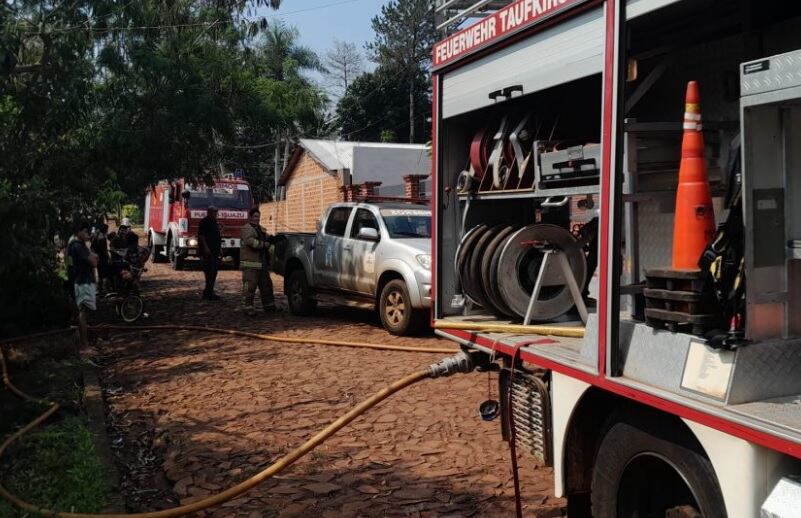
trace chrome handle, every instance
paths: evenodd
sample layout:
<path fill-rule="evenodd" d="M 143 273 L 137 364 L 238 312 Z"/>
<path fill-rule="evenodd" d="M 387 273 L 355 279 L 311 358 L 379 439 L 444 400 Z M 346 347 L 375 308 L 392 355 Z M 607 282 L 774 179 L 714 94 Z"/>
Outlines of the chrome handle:
<path fill-rule="evenodd" d="M 565 196 L 560 200 L 556 198 L 549 197 L 541 203 L 541 207 L 562 207 L 566 205 L 569 201 L 569 197 Z"/>

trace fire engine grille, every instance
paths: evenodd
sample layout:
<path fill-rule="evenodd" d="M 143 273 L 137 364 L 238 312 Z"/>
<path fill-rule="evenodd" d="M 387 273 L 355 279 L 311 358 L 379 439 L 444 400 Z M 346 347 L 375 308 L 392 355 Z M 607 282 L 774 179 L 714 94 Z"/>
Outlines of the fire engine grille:
<path fill-rule="evenodd" d="M 540 377 L 517 371 L 512 375 L 511 386 L 511 398 L 518 449 L 530 452 L 538 461 L 550 466 L 552 465 L 550 440 L 551 436 L 550 409 L 549 391 L 544 381 Z"/>

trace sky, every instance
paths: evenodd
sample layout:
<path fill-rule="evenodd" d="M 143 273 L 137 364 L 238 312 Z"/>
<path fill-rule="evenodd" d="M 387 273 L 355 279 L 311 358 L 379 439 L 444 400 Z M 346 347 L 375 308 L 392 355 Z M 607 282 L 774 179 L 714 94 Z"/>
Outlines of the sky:
<path fill-rule="evenodd" d="M 266 16 L 269 20 L 276 17 L 280 18 L 290 25 L 296 26 L 300 32 L 301 43 L 317 52 L 323 58 L 335 39 L 355 43 L 362 51 L 365 43 L 374 39 L 370 20 L 379 13 L 384 0 L 283 0 L 281 8 L 276 11 L 265 8 L 260 9 L 259 14 Z"/>

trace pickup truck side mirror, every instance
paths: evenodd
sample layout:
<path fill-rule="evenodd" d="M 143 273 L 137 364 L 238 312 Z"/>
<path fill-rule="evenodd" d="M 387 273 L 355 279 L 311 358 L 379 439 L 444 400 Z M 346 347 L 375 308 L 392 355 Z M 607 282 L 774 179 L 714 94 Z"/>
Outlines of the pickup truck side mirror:
<path fill-rule="evenodd" d="M 379 234 L 377 229 L 369 227 L 361 227 L 358 232 L 357 237 L 360 239 L 372 241 L 379 241 Z"/>

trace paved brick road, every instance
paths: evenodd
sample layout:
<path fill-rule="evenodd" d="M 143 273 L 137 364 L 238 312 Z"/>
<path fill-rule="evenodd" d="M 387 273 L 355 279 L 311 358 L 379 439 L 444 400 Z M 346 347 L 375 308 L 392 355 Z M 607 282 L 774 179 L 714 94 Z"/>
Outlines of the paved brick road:
<path fill-rule="evenodd" d="M 437 360 L 441 355 L 284 344 L 188 332 L 138 332 L 101 339 L 98 346 L 114 450 L 122 473 L 122 488 L 129 510 L 138 511 L 163 508 L 200 499 L 256 473 L 384 385 Z M 501 439 L 498 422 L 486 423 L 477 418 L 478 405 L 487 397 L 487 374 L 473 374 L 423 382 L 395 396 L 358 420 L 280 476 L 225 505 L 207 512 L 205 516 L 511 516 L 514 508 L 508 450 Z M 299 336 L 447 347 L 451 344 L 431 337 L 397 339 L 385 333 L 372 313 L 324 306 L 315 317 L 300 318 L 289 315 L 247 317 L 239 309 L 240 272 L 221 271 L 218 286 L 223 302 L 200 301 L 201 271 L 172 272 L 166 265 L 153 265 L 145 275 L 143 290 L 150 318 L 142 323 L 177 323 L 215 326 Z M 552 472 L 525 456 L 520 463 L 526 516 L 560 516 L 564 501 L 552 497 Z M 280 279 L 275 278 L 280 305 L 285 308 Z"/>

